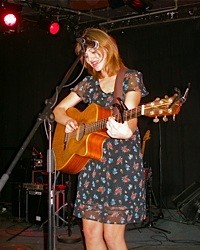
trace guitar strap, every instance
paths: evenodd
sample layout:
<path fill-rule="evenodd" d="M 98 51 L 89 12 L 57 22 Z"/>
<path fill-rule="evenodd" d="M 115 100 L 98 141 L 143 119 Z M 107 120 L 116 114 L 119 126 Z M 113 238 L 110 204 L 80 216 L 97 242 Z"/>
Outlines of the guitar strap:
<path fill-rule="evenodd" d="M 122 88 L 123 90 L 122 86 L 125 73 L 127 70 L 127 69 L 124 65 L 119 71 L 116 77 L 114 90 L 113 105 L 118 102 L 117 100 L 118 96 L 120 99 L 122 96 Z M 114 107 L 113 110 L 113 114 L 117 114 L 119 111 L 117 107 Z"/>

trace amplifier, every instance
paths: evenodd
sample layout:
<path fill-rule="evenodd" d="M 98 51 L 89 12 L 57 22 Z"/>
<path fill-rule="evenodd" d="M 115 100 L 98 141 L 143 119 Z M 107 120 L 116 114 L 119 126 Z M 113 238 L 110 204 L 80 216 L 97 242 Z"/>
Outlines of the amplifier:
<path fill-rule="evenodd" d="M 48 216 L 48 192 L 39 190 L 26 190 L 26 221 L 30 223 L 37 224 L 41 224 L 47 220 Z"/>
<path fill-rule="evenodd" d="M 41 225 L 42 224 L 48 220 L 48 192 L 44 190 L 28 190 L 27 188 L 26 193 L 26 221 L 30 223 L 37 224 Z M 59 226 L 61 222 L 63 221 L 59 219 L 59 215 L 64 221 L 65 219 L 65 194 L 65 190 L 58 190 L 60 191 L 55 191 L 55 211 L 60 211 L 54 215 L 56 215 L 56 226 Z"/>
<path fill-rule="evenodd" d="M 32 183 L 23 183 L 23 188 L 29 190 L 38 190 L 42 191 L 46 190 L 47 192 L 48 188 L 47 184 Z"/>

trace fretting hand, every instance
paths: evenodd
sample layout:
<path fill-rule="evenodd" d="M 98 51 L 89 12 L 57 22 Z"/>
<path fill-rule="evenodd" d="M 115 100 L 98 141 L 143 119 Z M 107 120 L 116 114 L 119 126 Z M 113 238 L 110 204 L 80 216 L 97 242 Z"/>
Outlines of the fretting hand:
<path fill-rule="evenodd" d="M 106 125 L 107 131 L 107 133 L 110 137 L 120 139 L 127 139 L 131 137 L 133 133 L 130 128 L 127 121 L 123 122 L 125 123 L 120 123 L 116 122 L 114 118 L 113 117 L 109 117 Z"/>

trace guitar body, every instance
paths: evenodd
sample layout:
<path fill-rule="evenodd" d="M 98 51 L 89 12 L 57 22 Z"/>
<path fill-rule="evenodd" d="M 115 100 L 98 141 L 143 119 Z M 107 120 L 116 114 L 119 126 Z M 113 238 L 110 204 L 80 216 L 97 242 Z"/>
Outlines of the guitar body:
<path fill-rule="evenodd" d="M 102 149 L 104 140 L 109 137 L 108 136 L 105 129 L 85 135 L 79 140 L 77 140 L 77 135 L 79 134 L 79 130 L 74 131 L 68 134 L 68 139 L 65 147 L 64 148 L 65 130 L 65 126 L 57 123 L 54 135 L 53 142 L 53 149 L 55 153 L 55 166 L 56 170 L 70 174 L 75 174 L 81 171 L 90 159 L 95 159 L 99 160 L 102 156 Z M 101 107 L 96 104 L 92 103 L 82 112 L 81 112 L 75 108 L 71 108 L 66 111 L 67 115 L 78 121 L 79 126 L 83 124 L 89 124 L 110 116 L 111 116 L 111 110 L 107 109 Z"/>

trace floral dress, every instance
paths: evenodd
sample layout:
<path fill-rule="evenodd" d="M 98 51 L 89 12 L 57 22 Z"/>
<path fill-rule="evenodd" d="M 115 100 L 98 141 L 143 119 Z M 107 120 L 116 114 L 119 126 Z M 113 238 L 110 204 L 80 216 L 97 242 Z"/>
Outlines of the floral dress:
<path fill-rule="evenodd" d="M 110 224 L 119 224 L 138 223 L 144 220 L 146 216 L 146 209 L 145 186 L 143 164 L 141 149 L 141 141 L 139 131 L 137 128 L 130 139 L 117 139 L 109 138 L 104 141 L 103 146 L 103 157 L 99 160 L 90 160 L 79 174 L 78 179 L 77 194 L 74 209 L 74 215 L 79 218 L 83 218 Z M 112 109 L 113 93 L 104 93 L 100 87 L 99 81 L 94 79 L 92 76 L 87 76 L 72 90 L 80 96 L 85 103 L 95 103 L 103 107 Z M 134 70 L 128 69 L 125 74 L 123 85 L 123 93 L 122 100 L 124 99 L 125 95 L 128 91 L 141 91 L 142 97 L 147 95 L 148 93 L 143 83 L 142 74 L 139 72 Z"/>

